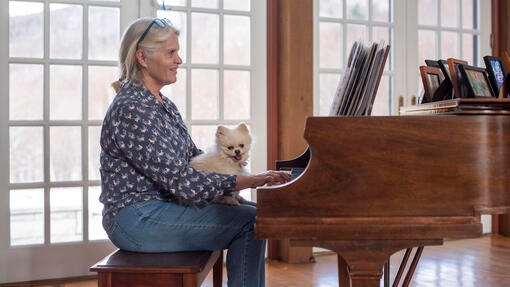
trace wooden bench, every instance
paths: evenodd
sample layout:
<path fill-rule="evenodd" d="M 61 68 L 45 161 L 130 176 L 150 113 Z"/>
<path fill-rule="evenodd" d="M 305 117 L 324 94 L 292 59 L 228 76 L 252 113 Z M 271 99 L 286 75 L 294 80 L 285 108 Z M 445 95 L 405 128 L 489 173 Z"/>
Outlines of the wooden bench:
<path fill-rule="evenodd" d="M 91 267 L 90 271 L 98 273 L 98 287 L 129 287 L 170 286 L 197 287 L 201 285 L 211 269 L 213 269 L 213 287 L 222 287 L 222 277 L 223 255 L 223 251 L 203 251 L 183 252 L 161 253 L 140 253 L 117 250 Z"/>

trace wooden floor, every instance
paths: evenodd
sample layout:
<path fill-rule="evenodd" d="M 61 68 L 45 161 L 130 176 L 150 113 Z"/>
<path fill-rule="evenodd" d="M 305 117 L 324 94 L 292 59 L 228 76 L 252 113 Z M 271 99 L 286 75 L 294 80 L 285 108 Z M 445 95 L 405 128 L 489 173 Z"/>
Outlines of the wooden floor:
<path fill-rule="evenodd" d="M 410 286 L 420 287 L 497 287 L 510 286 L 510 238 L 498 236 L 486 236 L 481 238 L 462 240 L 448 241 L 442 246 L 426 247 L 421 258 Z M 266 287 L 310 287 L 314 286 L 327 287 L 338 286 L 337 279 L 336 255 L 331 253 L 317 254 L 315 263 L 299 264 L 288 264 L 276 261 L 267 262 L 266 275 Z M 89 281 L 47 285 L 31 285 L 41 287 L 90 287 L 97 286 L 95 280 Z M 400 252 L 391 257 L 391 277 L 392 282 L 404 252 Z M 212 278 L 211 273 L 204 283 L 203 287 L 212 287 Z M 225 282 L 222 286 L 227 286 Z"/>

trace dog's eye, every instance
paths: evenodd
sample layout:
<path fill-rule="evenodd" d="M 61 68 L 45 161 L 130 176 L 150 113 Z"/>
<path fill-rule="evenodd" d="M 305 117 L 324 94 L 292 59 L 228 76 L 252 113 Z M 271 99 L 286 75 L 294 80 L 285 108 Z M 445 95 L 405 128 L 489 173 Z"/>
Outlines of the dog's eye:
<path fill-rule="evenodd" d="M 244 144 L 240 144 L 239 147 L 244 148 Z"/>
<path fill-rule="evenodd" d="M 231 150 L 235 147 L 231 146 L 226 147 L 229 149 L 227 150 Z"/>

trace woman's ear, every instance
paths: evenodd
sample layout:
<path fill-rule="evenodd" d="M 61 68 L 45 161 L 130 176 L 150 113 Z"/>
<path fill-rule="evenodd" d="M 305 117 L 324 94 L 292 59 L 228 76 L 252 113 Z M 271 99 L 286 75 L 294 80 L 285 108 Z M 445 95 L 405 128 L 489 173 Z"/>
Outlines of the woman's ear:
<path fill-rule="evenodd" d="M 137 61 L 140 66 L 144 68 L 147 68 L 147 58 L 145 54 L 144 54 L 142 49 L 138 49 L 135 54 Z"/>

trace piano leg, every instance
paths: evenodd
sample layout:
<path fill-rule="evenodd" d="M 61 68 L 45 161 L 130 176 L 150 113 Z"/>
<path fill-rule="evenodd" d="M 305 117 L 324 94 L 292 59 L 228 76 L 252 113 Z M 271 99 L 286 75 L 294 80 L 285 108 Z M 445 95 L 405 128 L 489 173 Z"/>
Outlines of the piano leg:
<path fill-rule="evenodd" d="M 400 250 L 418 246 L 435 245 L 442 245 L 443 239 L 432 240 L 359 240 L 355 241 L 345 240 L 333 240 L 329 241 L 313 240 L 291 240 L 292 244 L 296 246 L 313 246 L 325 248 L 334 251 L 338 254 L 338 263 L 339 281 L 340 287 L 379 287 L 382 276 L 382 270 L 385 263 L 387 262 L 391 255 Z M 414 270 L 419 259 L 415 254 L 415 259 L 411 267 Z M 419 254 L 421 254 L 422 247 L 420 247 Z"/>
<path fill-rule="evenodd" d="M 338 258 L 337 262 L 338 268 L 339 287 L 347 286 L 351 286 L 348 267 L 347 263 L 344 259 L 339 253 L 337 257 Z"/>
<path fill-rule="evenodd" d="M 384 282 L 383 286 L 385 287 L 389 287 L 390 285 L 390 259 L 388 259 L 384 266 Z"/>
<path fill-rule="evenodd" d="M 412 262 L 409 268 L 403 283 L 401 287 L 408 287 L 411 281 L 412 277 L 413 276 L 422 253 L 424 248 L 424 246 L 419 246 L 416 251 Z M 400 265 L 396 276 L 394 280 L 393 287 L 398 287 L 398 285 L 402 276 L 407 265 L 408 260 L 412 251 L 412 248 L 407 248 Z"/>

